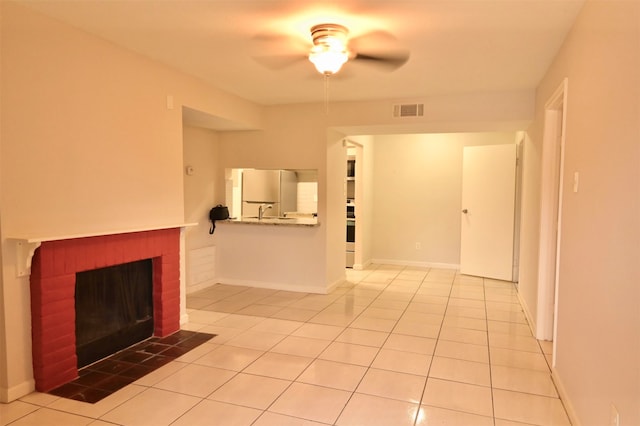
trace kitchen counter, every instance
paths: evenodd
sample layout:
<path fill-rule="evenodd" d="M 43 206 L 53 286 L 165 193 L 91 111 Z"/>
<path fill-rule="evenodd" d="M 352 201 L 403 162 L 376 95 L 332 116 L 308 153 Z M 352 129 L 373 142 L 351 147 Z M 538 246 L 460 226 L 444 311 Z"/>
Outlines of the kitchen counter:
<path fill-rule="evenodd" d="M 251 218 L 246 217 L 242 218 L 233 218 L 221 221 L 216 221 L 216 225 L 225 223 L 232 224 L 243 224 L 267 226 L 305 227 L 315 227 L 319 226 L 318 218 L 298 217 L 287 217 L 283 218 L 265 217 L 261 219 L 250 217 Z"/>

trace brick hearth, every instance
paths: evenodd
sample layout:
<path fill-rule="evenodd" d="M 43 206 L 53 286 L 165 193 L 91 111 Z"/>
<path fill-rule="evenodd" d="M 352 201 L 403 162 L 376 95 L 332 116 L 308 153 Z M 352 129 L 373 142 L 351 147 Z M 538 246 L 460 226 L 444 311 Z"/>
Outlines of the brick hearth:
<path fill-rule="evenodd" d="M 30 277 L 31 293 L 33 365 L 36 390 L 46 392 L 78 377 L 75 340 L 75 273 L 145 259 L 153 259 L 154 336 L 163 337 L 179 330 L 180 304 L 180 228 L 160 230 L 43 242 L 34 255 Z"/>

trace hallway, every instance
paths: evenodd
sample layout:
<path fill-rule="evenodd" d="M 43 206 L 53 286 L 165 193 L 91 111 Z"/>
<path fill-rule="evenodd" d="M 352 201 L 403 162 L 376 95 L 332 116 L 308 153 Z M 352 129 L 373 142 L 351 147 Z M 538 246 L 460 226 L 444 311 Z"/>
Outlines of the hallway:
<path fill-rule="evenodd" d="M 549 373 L 551 344 L 533 339 L 512 283 L 459 275 L 453 270 L 374 265 L 363 271 L 347 270 L 348 281 L 327 296 L 223 285 L 216 285 L 187 296 L 190 322 L 183 329 L 218 335 L 211 340 L 94 405 L 35 392 L 8 405 L 0 405 L 0 425 L 54 424 L 77 425 L 311 425 L 492 425 L 497 426 L 570 424 Z"/>

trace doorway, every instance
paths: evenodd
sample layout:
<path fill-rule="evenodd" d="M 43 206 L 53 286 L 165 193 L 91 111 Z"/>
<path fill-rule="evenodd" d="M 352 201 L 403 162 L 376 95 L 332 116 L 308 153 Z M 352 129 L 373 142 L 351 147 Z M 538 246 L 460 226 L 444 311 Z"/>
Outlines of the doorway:
<path fill-rule="evenodd" d="M 560 255 L 561 221 L 563 186 L 563 181 L 565 130 L 567 91 L 568 80 L 564 79 L 562 83 L 546 103 L 545 108 L 542 156 L 540 226 L 539 251 L 537 317 L 536 338 L 542 340 L 555 341 L 556 333 L 557 302 L 559 281 L 558 280 L 558 268 Z M 555 364 L 555 342 L 553 363 Z"/>
<path fill-rule="evenodd" d="M 362 197 L 363 173 L 363 145 L 357 142 L 345 139 L 343 144 L 346 149 L 347 159 L 347 170 L 345 184 L 346 208 L 346 267 L 355 270 L 363 270 L 363 239 L 364 219 Z"/>

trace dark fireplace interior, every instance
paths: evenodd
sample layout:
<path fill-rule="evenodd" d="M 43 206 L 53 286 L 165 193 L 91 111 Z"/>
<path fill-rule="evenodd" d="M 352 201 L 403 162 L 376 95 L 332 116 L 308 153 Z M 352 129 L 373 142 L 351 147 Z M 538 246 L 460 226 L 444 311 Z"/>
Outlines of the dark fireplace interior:
<path fill-rule="evenodd" d="M 153 311 L 153 266 L 151 258 L 138 261 L 76 273 L 75 298 L 76 320 L 76 353 L 78 361 L 77 368 L 84 367 L 152 336 L 154 330 Z"/>

